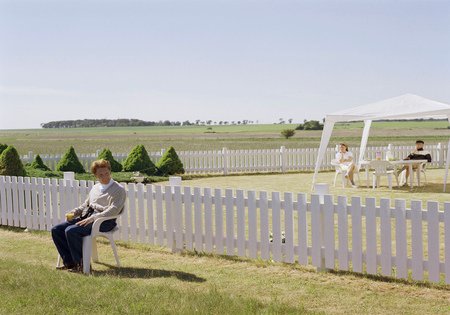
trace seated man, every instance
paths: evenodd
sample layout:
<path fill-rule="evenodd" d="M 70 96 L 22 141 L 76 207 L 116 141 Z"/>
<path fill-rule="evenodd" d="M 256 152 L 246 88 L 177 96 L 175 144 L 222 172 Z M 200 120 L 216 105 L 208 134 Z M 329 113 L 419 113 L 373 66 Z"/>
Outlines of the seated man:
<path fill-rule="evenodd" d="M 424 141 L 420 140 L 417 140 L 415 146 L 416 144 L 416 149 L 403 160 L 427 160 L 429 164 L 432 160 L 431 155 L 428 151 L 424 150 Z M 399 171 L 399 173 L 406 169 L 406 182 L 408 181 L 409 173 L 409 168 L 406 164 Z M 418 167 L 417 163 L 413 165 L 413 170 L 416 170 Z"/>
<path fill-rule="evenodd" d="M 348 146 L 344 143 L 340 143 L 339 146 L 339 152 L 336 153 L 336 160 L 340 165 L 341 169 L 346 172 L 345 177 L 350 180 L 352 187 L 355 187 L 354 179 L 354 175 L 355 165 L 353 161 L 353 155 L 352 153 L 348 151 Z"/>

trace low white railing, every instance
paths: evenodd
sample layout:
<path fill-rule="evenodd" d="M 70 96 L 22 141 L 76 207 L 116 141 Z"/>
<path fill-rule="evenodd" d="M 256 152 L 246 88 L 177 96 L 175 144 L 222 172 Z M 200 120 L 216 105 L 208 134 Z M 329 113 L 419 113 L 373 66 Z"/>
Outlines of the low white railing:
<path fill-rule="evenodd" d="M 186 173 L 209 173 L 224 174 L 246 172 L 276 172 L 299 171 L 310 171 L 314 170 L 318 152 L 318 148 L 304 148 L 288 149 L 283 146 L 278 149 L 238 150 L 231 150 L 224 148 L 221 150 L 199 151 L 179 151 L 178 154 L 184 166 Z M 381 147 L 368 147 L 366 151 L 366 159 L 375 159 L 377 152 L 385 152 L 389 150 L 395 158 L 400 159 L 406 157 L 415 148 L 412 146 L 398 146 L 390 144 L 387 146 Z M 433 160 L 429 167 L 443 167 L 445 163 L 447 148 L 447 144 L 435 144 L 427 145 L 426 149 L 431 152 Z M 328 148 L 321 168 L 323 171 L 335 168 L 330 162 L 335 158 L 336 148 Z M 85 154 L 78 154 L 79 159 L 87 171 L 92 161 L 97 160 L 100 150 L 95 153 Z M 40 154 L 43 160 L 52 170 L 56 169 L 56 165 L 63 155 L 59 154 L 54 155 Z M 166 151 L 162 150 L 157 152 L 149 152 L 150 159 L 156 163 Z M 36 155 L 31 151 L 21 159 L 26 163 L 31 162 Z M 113 153 L 113 156 L 120 162 L 126 159 L 127 153 Z M 356 159 L 359 155 L 359 147 L 350 148 Z"/>
<path fill-rule="evenodd" d="M 286 194 L 237 190 L 181 187 L 135 184 L 123 184 L 128 194 L 126 208 L 119 221 L 120 231 L 118 236 L 119 240 L 166 246 L 174 250 L 192 250 L 251 258 L 272 259 L 277 262 L 296 263 L 324 268 L 390 276 L 403 279 L 426 280 L 450 284 L 450 201 L 444 204 L 444 211 L 439 211 L 439 202 L 429 201 L 424 205 L 419 201 L 411 201 L 411 209 L 407 209 L 405 200 L 397 198 L 392 205 L 390 199 L 381 199 L 378 206 L 376 198 L 366 198 L 363 204 L 361 197 L 352 197 L 350 204 L 345 196 L 334 197 L 328 194 L 321 200 L 318 195 L 312 195 L 309 201 L 306 193 Z M 0 224 L 39 230 L 50 230 L 52 226 L 64 220 L 64 213 L 78 205 L 84 200 L 94 183 L 83 181 L 68 181 L 52 179 L 12 177 L 0 176 Z"/>

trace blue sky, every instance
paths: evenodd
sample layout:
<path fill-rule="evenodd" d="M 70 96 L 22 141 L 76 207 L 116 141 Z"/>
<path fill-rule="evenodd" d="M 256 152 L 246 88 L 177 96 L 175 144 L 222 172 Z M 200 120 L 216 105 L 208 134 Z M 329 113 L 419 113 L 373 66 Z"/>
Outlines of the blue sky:
<path fill-rule="evenodd" d="M 66 119 L 101 118 L 136 118 L 146 120 L 241 120 L 246 119 L 273 123 L 281 117 L 299 122 L 305 119 L 320 119 L 330 112 L 408 93 L 416 94 L 450 104 L 450 1 L 288 1 L 214 1 L 86 1 L 0 1 L 0 115 L 11 119 L 0 119 L 0 129 L 21 128 L 38 128 L 42 122 Z"/>

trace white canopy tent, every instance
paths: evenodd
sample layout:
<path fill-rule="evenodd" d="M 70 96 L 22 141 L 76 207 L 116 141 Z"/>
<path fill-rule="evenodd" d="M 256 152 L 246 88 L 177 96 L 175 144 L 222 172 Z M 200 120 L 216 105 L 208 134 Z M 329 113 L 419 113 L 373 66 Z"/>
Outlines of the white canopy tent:
<path fill-rule="evenodd" d="M 407 94 L 377 102 L 340 111 L 330 114 L 325 117 L 325 122 L 318 154 L 315 166 L 315 170 L 312 183 L 313 187 L 316 181 L 317 174 L 323 161 L 335 123 L 340 122 L 364 121 L 364 126 L 357 165 L 359 170 L 361 162 L 364 158 L 367 142 L 372 121 L 377 120 L 389 120 L 429 118 L 441 119 L 446 118 L 450 121 L 450 105 L 443 103 L 431 100 L 412 94 Z M 450 163 L 450 153 L 447 156 L 446 170 L 444 182 L 444 192 L 447 179 L 448 171 Z"/>

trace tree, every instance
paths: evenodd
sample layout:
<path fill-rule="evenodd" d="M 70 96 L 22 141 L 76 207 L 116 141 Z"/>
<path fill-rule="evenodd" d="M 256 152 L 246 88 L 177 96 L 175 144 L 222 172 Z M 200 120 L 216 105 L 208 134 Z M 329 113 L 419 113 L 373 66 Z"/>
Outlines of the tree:
<path fill-rule="evenodd" d="M 4 144 L 0 144 L 0 154 L 9 146 L 5 144 Z"/>
<path fill-rule="evenodd" d="M 293 120 L 294 119 L 290 118 L 288 120 L 289 124 L 291 124 Z"/>
<path fill-rule="evenodd" d="M 154 163 L 150 159 L 148 153 L 143 145 L 138 145 L 134 147 L 126 159 L 123 163 L 123 171 L 132 172 L 137 171 L 145 173 L 149 175 L 156 175 L 156 168 Z"/>
<path fill-rule="evenodd" d="M 281 135 L 287 139 L 295 135 L 295 130 L 293 129 L 285 129 L 281 131 Z"/>
<path fill-rule="evenodd" d="M 311 121 L 304 120 L 304 122 L 303 124 L 299 124 L 296 128 L 296 130 L 323 130 L 324 125 L 319 122 L 320 121 L 314 120 L 309 120 Z"/>
<path fill-rule="evenodd" d="M 157 166 L 158 171 L 157 174 L 161 176 L 164 176 L 176 174 L 184 174 L 185 170 L 184 171 L 183 165 L 176 152 L 174 148 L 170 147 L 164 154 L 160 160 L 158 161 Z"/>
<path fill-rule="evenodd" d="M 38 154 L 30 165 L 30 167 L 31 167 L 35 169 L 40 169 L 46 171 L 51 171 L 51 169 L 46 165 L 44 163 L 42 159 L 39 154 Z"/>
<path fill-rule="evenodd" d="M 118 172 L 122 171 L 122 165 L 117 161 L 114 158 L 111 151 L 110 150 L 105 148 L 100 154 L 99 153 L 98 159 L 103 159 L 109 161 L 111 166 L 111 171 L 114 172 Z"/>
<path fill-rule="evenodd" d="M 85 170 L 78 158 L 73 147 L 74 146 L 71 146 L 58 163 L 56 167 L 57 172 L 58 171 L 71 171 L 77 173 L 85 173 Z"/>
<path fill-rule="evenodd" d="M 8 146 L 0 155 L 0 175 L 11 176 L 25 176 L 26 172 L 22 163 L 19 155 L 16 149 L 12 146 Z"/>

